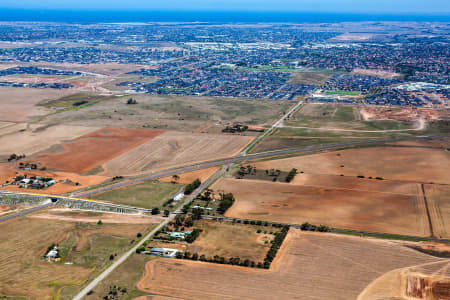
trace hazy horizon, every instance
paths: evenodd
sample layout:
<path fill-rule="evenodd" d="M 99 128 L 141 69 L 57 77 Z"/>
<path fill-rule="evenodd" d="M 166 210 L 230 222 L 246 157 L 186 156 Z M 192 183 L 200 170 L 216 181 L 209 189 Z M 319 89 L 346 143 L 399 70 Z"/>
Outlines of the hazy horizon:
<path fill-rule="evenodd" d="M 450 13 L 450 2 L 445 0 L 431 0 L 426 2 L 419 0 L 399 0 L 395 1 L 387 0 L 371 1 L 335 0 L 279 0 L 275 1 L 265 0 L 230 0 L 226 1 L 218 0 L 181 0 L 155 1 L 133 0 L 124 1 L 116 0 L 67 0 L 63 1 L 55 0 L 43 0 L 39 1 L 35 0 L 3 0 L 0 6 L 1 9 L 50 10 L 102 10 L 109 11 L 116 10 L 139 11 L 218 11 L 259 12 L 263 12 L 267 13 L 274 12 L 308 13 L 337 13 L 380 14 L 395 14 L 399 13 L 418 14 L 446 14 Z"/>

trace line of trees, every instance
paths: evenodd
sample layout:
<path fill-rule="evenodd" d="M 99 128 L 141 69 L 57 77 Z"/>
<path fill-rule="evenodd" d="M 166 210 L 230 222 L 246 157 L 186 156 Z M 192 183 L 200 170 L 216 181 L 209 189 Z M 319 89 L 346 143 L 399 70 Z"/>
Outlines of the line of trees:
<path fill-rule="evenodd" d="M 280 232 L 276 233 L 271 247 L 267 253 L 265 258 L 264 261 L 264 267 L 265 269 L 269 269 L 271 264 L 283 242 L 289 230 L 289 226 L 284 226 L 281 230 Z"/>
<path fill-rule="evenodd" d="M 185 235 L 185 241 L 188 243 L 193 243 L 198 237 L 202 231 L 202 229 L 196 228 L 189 234 Z"/>
<path fill-rule="evenodd" d="M 322 224 L 318 226 L 311 224 L 307 222 L 301 225 L 300 229 L 304 231 L 313 231 L 326 232 L 330 231 L 329 227 L 325 225 L 322 225 Z"/>
<path fill-rule="evenodd" d="M 190 195 L 196 189 L 201 185 L 201 181 L 199 179 L 195 179 L 191 184 L 186 185 L 185 189 L 184 190 L 184 194 L 186 195 Z"/>
<path fill-rule="evenodd" d="M 207 257 L 204 254 L 200 255 L 197 253 L 193 253 L 192 256 L 188 250 L 183 253 L 179 252 L 176 254 L 176 258 L 181 259 L 185 259 L 197 261 L 198 260 L 200 261 L 221 264 L 226 264 L 246 267 L 259 268 L 264 268 L 264 264 L 261 262 L 257 263 L 253 261 L 248 259 L 242 260 L 238 257 L 234 257 L 226 258 L 222 256 L 215 255 L 214 257 Z"/>
<path fill-rule="evenodd" d="M 297 169 L 295 168 L 293 168 L 288 174 L 286 178 L 285 177 L 285 181 L 289 183 L 290 182 L 291 182 L 294 177 L 295 177 L 297 173 Z"/>

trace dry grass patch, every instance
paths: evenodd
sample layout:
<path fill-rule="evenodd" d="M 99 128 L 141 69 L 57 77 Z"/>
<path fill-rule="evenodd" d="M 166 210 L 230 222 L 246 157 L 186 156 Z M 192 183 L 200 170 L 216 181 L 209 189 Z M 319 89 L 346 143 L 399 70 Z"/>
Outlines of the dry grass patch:
<path fill-rule="evenodd" d="M 23 129 L 23 127 L 17 128 L 18 130 L 5 135 L 0 135 L 0 156 L 6 157 L 13 153 L 30 155 L 48 149 L 50 146 L 59 144 L 64 141 L 74 139 L 91 132 L 98 128 L 79 126 L 69 126 L 63 125 L 53 126 L 31 125 L 24 131 L 19 133 L 19 129 Z"/>
<path fill-rule="evenodd" d="M 199 179 L 202 183 L 214 174 L 220 169 L 218 168 L 209 168 L 207 169 L 203 169 L 195 171 L 184 173 L 178 175 L 176 175 L 180 177 L 176 180 L 171 176 L 160 178 L 159 181 L 164 182 L 175 182 L 185 184 L 189 184 L 193 182 L 194 180 Z"/>
<path fill-rule="evenodd" d="M 74 93 L 73 91 L 67 90 L 45 89 L 21 88 L 0 87 L 0 105 L 2 108 L 0 117 L 0 121 L 23 122 L 28 120 L 33 117 L 47 114 L 49 110 L 36 105 L 43 100 L 54 99 Z"/>
<path fill-rule="evenodd" d="M 87 280 L 90 276 L 104 267 L 110 262 L 109 258 L 110 254 L 119 254 L 130 247 L 130 241 L 136 238 L 137 232 L 145 232 L 152 225 L 146 224 L 129 225 L 125 224 L 105 224 L 101 225 L 72 222 L 67 222 L 56 220 L 49 221 L 44 219 L 32 218 L 18 218 L 0 223 L 0 246 L 2 250 L 0 254 L 0 295 L 15 296 L 24 296 L 30 299 L 53 299 L 59 292 L 63 293 L 66 287 L 77 288 Z M 40 260 L 52 243 L 59 244 L 63 263 L 52 263 Z M 69 265 L 64 262 L 74 263 Z"/>
<path fill-rule="evenodd" d="M 268 233 L 264 234 L 264 230 L 277 232 L 277 229 L 269 227 L 238 224 L 234 224 L 227 222 L 221 222 L 202 220 L 195 223 L 195 227 L 204 230 L 192 245 L 188 245 L 187 249 L 191 254 L 196 253 L 200 256 L 204 254 L 207 258 L 211 258 L 217 255 L 226 259 L 233 257 L 239 257 L 241 261 L 248 259 L 256 263 L 263 262 L 271 244 L 269 243 L 275 236 Z M 263 232 L 257 233 L 258 228 Z M 264 243 L 267 239 L 268 243 Z"/>

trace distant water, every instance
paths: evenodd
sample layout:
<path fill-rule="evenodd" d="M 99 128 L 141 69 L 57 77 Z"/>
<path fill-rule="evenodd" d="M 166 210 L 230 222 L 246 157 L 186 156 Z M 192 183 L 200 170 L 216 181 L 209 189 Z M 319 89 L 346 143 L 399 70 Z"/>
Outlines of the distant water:
<path fill-rule="evenodd" d="M 303 22 L 307 23 L 365 21 L 425 21 L 450 22 L 450 14 L 442 15 L 430 14 L 426 15 L 400 14 L 375 14 L 307 13 L 285 12 L 234 12 L 194 11 L 183 12 L 179 11 L 103 11 L 35 10 L 0 9 L 0 21 L 31 21 L 54 22 L 82 23 L 113 22 L 209 22 L 222 23 L 245 22 L 251 23 L 262 22 Z"/>

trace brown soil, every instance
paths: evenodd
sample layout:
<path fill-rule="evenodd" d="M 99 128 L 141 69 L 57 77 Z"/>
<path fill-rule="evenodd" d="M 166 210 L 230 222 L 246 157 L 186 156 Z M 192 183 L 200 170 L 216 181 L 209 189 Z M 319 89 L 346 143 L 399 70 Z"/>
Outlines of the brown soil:
<path fill-rule="evenodd" d="M 409 121 L 414 121 L 418 119 L 423 119 L 428 121 L 440 119 L 440 114 L 436 110 L 427 108 L 402 108 L 394 109 L 386 107 L 370 107 L 366 106 L 360 110 L 361 115 L 365 121 L 372 120 L 386 120 Z"/>
<path fill-rule="evenodd" d="M 109 177 L 93 175 L 89 175 L 83 176 L 78 174 L 66 172 L 40 171 L 39 170 L 29 171 L 16 170 L 10 164 L 0 164 L 0 183 L 3 183 L 7 180 L 11 181 L 16 175 L 26 175 L 29 177 L 33 176 L 50 177 L 54 178 L 58 183 L 46 189 L 38 190 L 28 190 L 17 187 L 19 186 L 12 185 L 4 187 L 4 189 L 15 191 L 25 191 L 44 194 L 60 194 L 74 191 L 83 188 L 99 184 L 104 182 L 109 179 Z M 74 183 L 78 182 L 79 185 L 63 183 L 68 180 Z"/>
<path fill-rule="evenodd" d="M 70 172 L 79 173 L 86 172 L 136 147 L 161 134 L 164 131 L 158 131 L 138 129 L 108 128 L 104 128 L 78 138 L 78 139 L 62 144 L 64 150 L 60 153 L 41 153 L 34 158 L 49 168 Z"/>
<path fill-rule="evenodd" d="M 158 295 L 192 299 L 300 299 L 355 299 L 358 295 L 372 280 L 393 269 L 411 265 L 432 262 L 436 259 L 409 249 L 396 243 L 370 239 L 327 234 L 305 233 L 291 229 L 270 270 L 265 270 L 172 259 L 161 259 L 153 260 L 147 263 L 145 276 L 140 280 L 137 286 L 141 291 Z"/>
<path fill-rule="evenodd" d="M 200 179 L 202 183 L 206 180 L 219 170 L 219 168 L 210 168 L 208 169 L 203 169 L 186 173 L 179 174 L 179 179 L 175 182 L 179 183 L 186 184 L 192 183 L 196 178 Z M 164 177 L 159 179 L 159 181 L 166 182 L 173 182 L 174 180 L 172 176 L 167 176 L 169 177 Z"/>
<path fill-rule="evenodd" d="M 123 154 L 104 164 L 103 167 L 106 171 L 101 174 L 107 175 L 115 175 L 120 174 L 124 175 L 142 173 L 146 171 L 168 168 L 210 160 L 224 158 L 235 155 L 251 141 L 254 137 L 225 135 L 219 135 L 195 133 L 175 132 L 166 132 L 152 140 L 143 144 L 136 148 Z"/>
<path fill-rule="evenodd" d="M 430 234 L 427 224 L 426 214 L 421 197 L 413 194 L 406 194 L 392 193 L 388 191 L 382 192 L 359 190 L 355 186 L 327 187 L 305 186 L 283 183 L 241 179 L 228 179 L 221 179 L 213 185 L 212 189 L 233 193 L 236 199 L 235 204 L 227 211 L 226 216 L 238 218 L 254 219 L 297 224 L 307 222 L 318 225 L 322 224 L 337 228 L 354 229 L 379 232 L 426 236 Z"/>
<path fill-rule="evenodd" d="M 266 161 L 254 164 L 259 169 L 279 169 L 283 171 L 289 171 L 293 168 L 297 168 L 299 172 L 303 171 L 307 174 L 323 174 L 353 176 L 361 175 L 367 177 L 381 177 L 385 179 L 418 182 L 450 184 L 450 176 L 448 176 L 448 167 L 450 164 L 450 152 L 440 149 L 383 147 L 351 149 L 283 159 Z"/>

